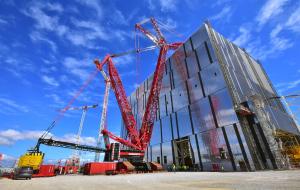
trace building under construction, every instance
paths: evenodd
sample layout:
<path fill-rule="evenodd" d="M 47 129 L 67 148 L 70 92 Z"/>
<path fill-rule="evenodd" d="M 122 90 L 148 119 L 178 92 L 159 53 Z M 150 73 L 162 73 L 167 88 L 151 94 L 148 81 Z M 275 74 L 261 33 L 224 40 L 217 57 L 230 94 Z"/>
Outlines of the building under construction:
<path fill-rule="evenodd" d="M 174 164 L 179 168 L 201 171 L 248 171 L 270 169 L 282 169 L 290 167 L 297 161 L 299 164 L 299 131 L 295 122 L 286 110 L 261 64 L 241 48 L 230 42 L 212 28 L 207 22 L 197 31 L 171 56 L 167 59 L 159 99 L 159 107 L 153 129 L 151 141 L 145 154 L 144 160 L 159 162 L 166 168 Z M 138 126 L 141 126 L 143 116 L 153 77 L 150 76 L 128 97 Z M 127 139 L 126 127 L 122 126 L 121 137 Z"/>

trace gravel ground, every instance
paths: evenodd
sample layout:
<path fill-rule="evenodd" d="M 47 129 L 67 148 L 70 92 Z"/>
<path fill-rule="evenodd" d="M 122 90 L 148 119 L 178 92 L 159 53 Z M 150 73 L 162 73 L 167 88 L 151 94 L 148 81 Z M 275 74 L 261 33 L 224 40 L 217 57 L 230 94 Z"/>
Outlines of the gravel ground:
<path fill-rule="evenodd" d="M 127 190 L 135 189 L 178 190 L 193 190 L 202 190 L 206 189 L 213 190 L 234 190 L 238 189 L 245 190 L 269 190 L 300 190 L 300 170 L 291 170 L 289 171 L 274 171 L 252 172 L 234 172 L 230 173 L 202 172 L 185 172 L 167 173 L 131 174 L 125 175 L 107 176 L 103 175 L 91 176 L 76 175 L 60 176 L 45 178 L 35 178 L 31 180 L 20 180 L 0 179 L 0 190 L 64 190 Z"/>

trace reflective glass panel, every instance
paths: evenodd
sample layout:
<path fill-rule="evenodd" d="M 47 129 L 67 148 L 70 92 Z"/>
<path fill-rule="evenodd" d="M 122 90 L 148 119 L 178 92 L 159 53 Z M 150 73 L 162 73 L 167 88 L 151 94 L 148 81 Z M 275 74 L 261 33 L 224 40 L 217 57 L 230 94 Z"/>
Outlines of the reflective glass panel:
<path fill-rule="evenodd" d="M 151 137 L 151 141 L 150 144 L 152 145 L 156 144 L 161 143 L 161 132 L 160 121 L 157 121 L 154 123 L 152 135 Z"/>
<path fill-rule="evenodd" d="M 189 111 L 188 107 L 184 107 L 176 113 L 178 125 L 178 128 L 180 137 L 185 137 L 183 136 L 191 135 L 192 133 L 192 128 L 190 118 Z"/>
<path fill-rule="evenodd" d="M 174 83 L 176 89 L 176 86 L 182 83 L 188 78 L 186 66 L 185 59 L 185 54 L 183 50 L 183 47 L 180 48 L 174 53 L 171 58 L 171 67 L 173 79 L 173 83 Z"/>
<path fill-rule="evenodd" d="M 208 40 L 208 36 L 205 26 L 203 25 L 199 30 L 192 35 L 191 39 L 194 50 L 195 49 L 200 46 L 203 42 Z"/>
<path fill-rule="evenodd" d="M 167 116 L 161 119 L 162 127 L 162 142 L 168 142 L 172 140 L 172 133 L 171 120 L 170 116 Z"/>
<path fill-rule="evenodd" d="M 207 51 L 207 47 L 206 47 L 205 43 L 201 44 L 196 50 L 197 55 L 199 62 L 201 70 L 202 69 L 203 69 L 209 65 L 211 64 L 210 56 Z"/>
<path fill-rule="evenodd" d="M 200 168 L 200 162 L 198 153 L 198 149 L 196 140 L 196 136 L 194 135 L 192 135 L 188 138 L 190 139 L 190 143 L 193 155 L 194 161 L 193 159 L 194 167 L 195 169 L 199 170 Z"/>
<path fill-rule="evenodd" d="M 213 108 L 215 112 L 217 120 L 219 126 L 223 126 L 231 124 L 238 122 L 238 120 L 235 111 L 234 111 L 232 102 L 231 98 L 228 93 L 227 89 L 226 88 L 222 90 L 212 95 L 211 94 L 212 105 L 213 103 Z"/>
<path fill-rule="evenodd" d="M 195 133 L 206 131 L 210 129 L 215 128 L 215 123 L 213 117 L 213 116 L 209 102 L 208 98 L 203 98 L 201 99 L 190 106 L 192 119 L 194 130 Z"/>
<path fill-rule="evenodd" d="M 190 78 L 197 74 L 200 71 L 197 58 L 196 55 L 196 54 L 193 50 L 193 53 L 192 51 L 188 57 L 186 57 L 186 61 L 188 70 L 188 73 Z"/>
<path fill-rule="evenodd" d="M 152 158 L 152 162 L 156 162 L 161 163 L 161 146 L 160 144 L 156 144 L 156 145 L 151 146 Z"/>
<path fill-rule="evenodd" d="M 189 92 L 190 102 L 192 103 L 198 100 L 203 97 L 203 94 L 200 81 L 199 74 L 198 72 L 194 77 L 187 80 L 187 84 Z"/>
<path fill-rule="evenodd" d="M 225 82 L 221 71 L 218 64 L 217 63 L 213 63 L 200 72 L 201 74 L 203 84 L 206 96 L 213 93 L 220 89 L 224 88 L 225 86 Z"/>
<path fill-rule="evenodd" d="M 171 167 L 173 163 L 172 148 L 171 142 L 164 142 L 166 143 L 162 143 L 162 161 L 163 161 L 162 163 L 163 167 L 167 170 L 167 169 L 171 169 L 169 168 Z"/>
<path fill-rule="evenodd" d="M 198 134 L 199 145 L 200 149 L 200 153 L 204 171 L 231 171 L 233 170 L 232 165 L 226 144 L 223 133 L 221 128 L 217 128 L 219 129 L 214 129 Z"/>
<path fill-rule="evenodd" d="M 166 100 L 166 95 L 164 94 L 160 96 L 159 101 L 160 118 L 162 118 L 166 116 L 167 112 L 167 108 L 166 105 L 167 107 L 166 103 L 165 98 Z"/>
<path fill-rule="evenodd" d="M 187 89 L 185 83 L 181 84 L 183 85 L 178 86 L 174 89 L 171 92 L 172 96 L 173 110 L 176 111 L 185 106 L 188 105 L 189 101 L 188 103 L 188 98 Z"/>
<path fill-rule="evenodd" d="M 177 125 L 176 118 L 176 114 L 174 113 L 170 115 L 171 117 L 172 124 L 171 122 L 172 126 L 172 129 L 173 139 L 178 139 L 179 138 L 178 135 Z"/>
<path fill-rule="evenodd" d="M 193 53 L 193 49 L 192 46 L 191 41 L 189 38 L 184 44 L 184 46 L 186 57 L 188 57 L 192 54 L 190 53 Z"/>

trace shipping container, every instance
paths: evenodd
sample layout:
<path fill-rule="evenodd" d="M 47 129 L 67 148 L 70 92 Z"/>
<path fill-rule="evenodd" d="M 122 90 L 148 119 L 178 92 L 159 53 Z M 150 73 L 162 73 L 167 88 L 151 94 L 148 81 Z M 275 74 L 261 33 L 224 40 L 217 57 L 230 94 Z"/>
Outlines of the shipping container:
<path fill-rule="evenodd" d="M 33 174 L 32 178 L 33 177 L 51 177 L 56 175 L 55 172 L 55 165 L 41 165 L 37 174 Z"/>
<path fill-rule="evenodd" d="M 117 163 L 115 162 L 92 162 L 90 163 L 86 163 L 84 167 L 84 175 L 93 175 L 102 174 L 106 174 L 107 171 L 115 171 Z"/>

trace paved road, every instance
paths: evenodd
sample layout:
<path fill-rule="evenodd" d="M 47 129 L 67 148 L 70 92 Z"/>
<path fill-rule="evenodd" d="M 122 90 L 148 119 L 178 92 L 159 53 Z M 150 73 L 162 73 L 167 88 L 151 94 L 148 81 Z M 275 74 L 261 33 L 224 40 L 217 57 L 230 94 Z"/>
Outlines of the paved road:
<path fill-rule="evenodd" d="M 273 171 L 255 172 L 241 173 L 243 172 L 225 173 L 199 172 L 182 173 L 184 172 L 170 173 L 136 174 L 109 176 L 84 176 L 80 175 L 66 176 L 59 176 L 47 178 L 35 178 L 31 180 L 18 180 L 0 179 L 0 190 L 80 190 L 124 190 L 139 189 L 148 190 L 152 189 L 159 190 L 186 190 L 202 190 L 206 189 L 213 190 L 235 190 L 239 189 L 244 190 L 300 190 L 300 170 L 292 170 L 290 171 Z"/>

